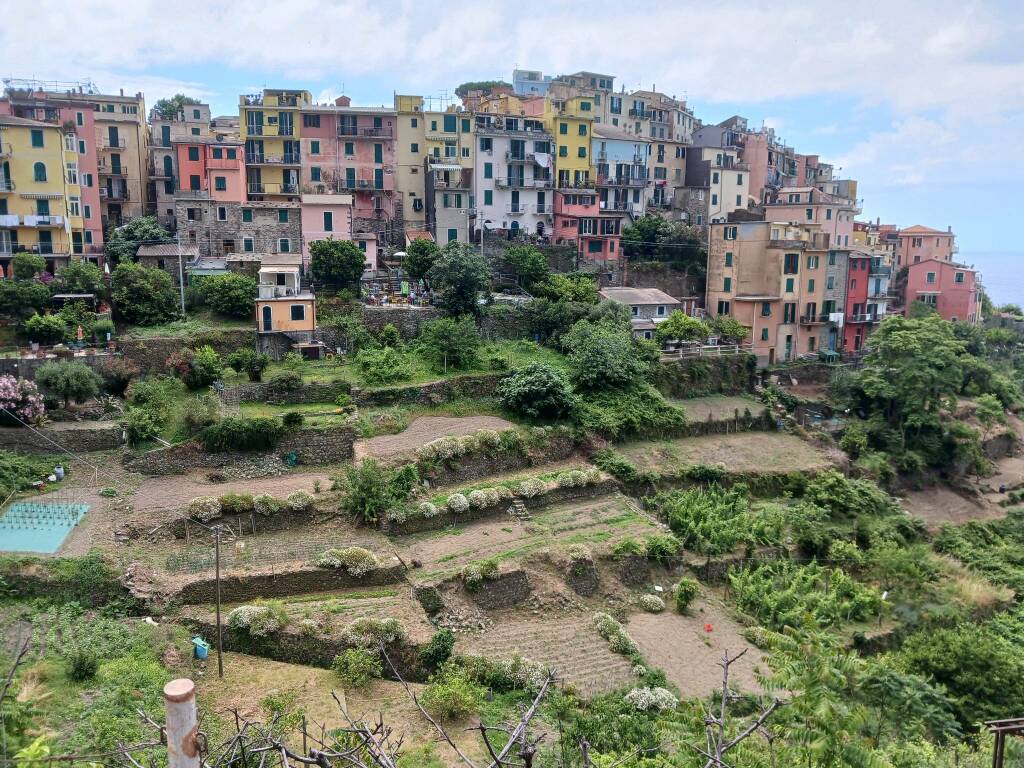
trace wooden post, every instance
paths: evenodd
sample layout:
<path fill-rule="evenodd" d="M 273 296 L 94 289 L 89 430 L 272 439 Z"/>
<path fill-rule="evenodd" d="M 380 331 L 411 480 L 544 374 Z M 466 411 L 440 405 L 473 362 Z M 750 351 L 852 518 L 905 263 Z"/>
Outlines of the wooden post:
<path fill-rule="evenodd" d="M 221 591 L 220 558 L 221 531 L 218 526 L 215 531 L 215 568 L 216 596 L 216 636 L 218 663 L 218 674 L 219 678 L 223 678 L 224 674 L 223 669 L 223 659 L 221 615 Z"/>
<path fill-rule="evenodd" d="M 193 681 L 185 678 L 170 681 L 164 688 L 164 695 L 166 719 L 166 732 L 168 763 L 168 768 L 200 768 L 200 759 L 197 738 L 198 731 L 195 688 Z"/>

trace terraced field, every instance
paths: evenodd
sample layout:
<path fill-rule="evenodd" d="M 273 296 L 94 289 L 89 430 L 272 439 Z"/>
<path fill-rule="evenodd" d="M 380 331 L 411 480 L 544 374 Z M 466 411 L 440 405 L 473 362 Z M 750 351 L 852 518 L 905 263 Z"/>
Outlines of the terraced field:
<path fill-rule="evenodd" d="M 712 435 L 653 442 L 640 442 L 621 445 L 618 450 L 641 469 L 668 469 L 697 464 L 723 464 L 732 472 L 786 472 L 823 470 L 834 463 L 827 453 L 792 435 L 775 432 L 746 432 L 732 435 Z"/>

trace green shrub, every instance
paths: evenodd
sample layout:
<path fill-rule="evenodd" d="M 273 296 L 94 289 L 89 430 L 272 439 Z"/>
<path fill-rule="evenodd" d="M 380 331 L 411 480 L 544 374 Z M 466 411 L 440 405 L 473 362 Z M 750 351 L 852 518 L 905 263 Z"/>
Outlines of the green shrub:
<path fill-rule="evenodd" d="M 642 347 L 633 336 L 628 321 L 621 323 L 614 319 L 607 318 L 598 322 L 583 320 L 576 323 L 562 339 L 562 346 L 566 353 L 573 383 L 578 389 L 592 391 L 628 388 L 646 380 L 650 365 Z"/>
<path fill-rule="evenodd" d="M 295 411 L 290 411 L 283 414 L 282 419 L 283 426 L 288 429 L 295 429 L 299 428 L 303 425 L 305 418 L 302 412 Z"/>
<path fill-rule="evenodd" d="M 100 318 L 95 321 L 92 326 L 91 331 L 94 338 L 98 343 L 105 343 L 109 339 L 114 340 L 116 331 L 115 324 L 110 320 L 106 318 Z"/>
<path fill-rule="evenodd" d="M 219 405 L 216 397 L 208 394 L 187 400 L 183 405 L 181 411 L 181 419 L 189 435 L 196 435 L 204 429 L 216 423 L 219 419 Z"/>
<path fill-rule="evenodd" d="M 359 648 L 377 648 L 381 645 L 391 645 L 404 642 L 407 638 L 407 633 L 398 620 L 394 618 L 379 619 L 370 617 L 361 617 L 352 622 L 342 633 L 342 638 L 346 643 Z"/>
<path fill-rule="evenodd" d="M 377 568 L 379 564 L 377 557 L 370 551 L 358 546 L 351 546 L 344 548 L 327 550 L 319 556 L 316 562 L 317 566 L 323 568 L 342 568 L 350 575 L 354 577 L 360 577 Z"/>
<path fill-rule="evenodd" d="M 386 346 L 385 347 L 361 350 L 356 356 L 356 362 L 359 367 L 363 377 L 368 384 L 375 385 L 388 384 L 409 379 L 412 374 L 411 364 L 407 356 L 394 347 Z"/>
<path fill-rule="evenodd" d="M 632 537 L 627 537 L 615 545 L 612 550 L 613 556 L 617 559 L 624 559 L 632 556 L 645 555 L 645 546 Z"/>
<path fill-rule="evenodd" d="M 468 564 L 462 569 L 461 575 L 466 588 L 471 591 L 478 590 L 485 580 L 491 580 L 496 579 L 499 575 L 499 564 L 497 559 L 490 558 Z"/>
<path fill-rule="evenodd" d="M 673 536 L 668 534 L 655 534 L 647 538 L 645 546 L 645 553 L 647 558 L 663 565 L 668 565 L 671 560 L 679 554 L 681 547 L 679 540 Z"/>
<path fill-rule="evenodd" d="M 239 515 L 249 514 L 254 512 L 253 494 L 243 493 L 241 494 L 231 491 L 219 497 L 220 504 L 222 513 L 226 515 L 232 514 Z"/>
<path fill-rule="evenodd" d="M 367 458 L 358 464 L 345 468 L 345 477 L 338 482 L 343 494 L 340 509 L 361 524 L 375 524 L 382 514 L 390 508 L 399 506 L 406 501 L 418 481 L 418 474 L 414 465 L 408 464 L 397 469 L 384 466 L 375 459 Z"/>
<path fill-rule="evenodd" d="M 132 446 L 136 446 L 154 439 L 159 434 L 161 425 L 157 418 L 147 410 L 137 407 L 127 407 L 124 412 L 124 416 L 119 423 L 125 432 L 127 441 Z"/>
<path fill-rule="evenodd" d="M 987 428 L 991 427 L 994 423 L 1006 423 L 1006 418 L 1002 402 L 994 395 L 986 393 L 978 396 L 975 401 L 977 406 L 975 414 L 979 421 Z"/>
<path fill-rule="evenodd" d="M 265 637 L 286 627 L 289 621 L 287 614 L 280 603 L 273 602 L 239 606 L 231 611 L 227 618 L 227 625 L 230 629 L 238 631 L 245 631 L 253 637 Z"/>
<path fill-rule="evenodd" d="M 116 357 L 107 360 L 96 369 L 103 382 L 103 388 L 107 393 L 123 397 L 131 381 L 141 373 L 139 366 L 129 359 L 121 357 Z"/>
<path fill-rule="evenodd" d="M 48 396 L 62 399 L 66 408 L 71 402 L 82 403 L 98 394 L 102 381 L 99 375 L 83 362 L 72 361 L 47 362 L 36 371 L 34 379 L 39 388 Z"/>
<path fill-rule="evenodd" d="M 298 372 L 290 370 L 276 372 L 268 378 L 266 383 L 268 392 L 271 397 L 281 397 L 290 393 L 298 391 L 302 388 L 302 377 Z"/>
<path fill-rule="evenodd" d="M 397 349 L 402 346 L 402 337 L 397 327 L 391 323 L 387 323 L 381 330 L 378 337 L 379 342 L 383 346 Z"/>
<path fill-rule="evenodd" d="M 597 391 L 575 400 L 574 419 L 580 426 L 613 440 L 629 437 L 653 437 L 668 436 L 680 433 L 686 426 L 685 412 L 680 408 L 668 403 L 654 387 L 642 382 L 625 389 L 610 391 Z"/>
<path fill-rule="evenodd" d="M 225 358 L 225 363 L 237 373 L 246 373 L 250 382 L 258 382 L 262 381 L 262 375 L 271 362 L 269 355 L 257 352 L 250 348 L 242 348 L 233 352 Z"/>
<path fill-rule="evenodd" d="M 428 644 L 421 649 L 418 658 L 420 665 L 427 669 L 437 669 L 451 657 L 455 643 L 455 635 L 451 630 L 445 628 L 435 632 Z"/>
<path fill-rule="evenodd" d="M 656 595 L 650 594 L 645 594 L 639 598 L 638 603 L 643 610 L 652 613 L 661 613 L 665 608 L 665 604 L 663 600 Z"/>
<path fill-rule="evenodd" d="M 568 381 L 560 371 L 543 363 L 532 363 L 514 371 L 500 382 L 497 392 L 503 406 L 514 413 L 533 418 L 557 419 L 570 413 L 574 407 L 575 399 Z"/>
<path fill-rule="evenodd" d="M 232 273 L 223 275 L 207 276 L 201 279 L 201 287 L 205 301 L 217 314 L 244 319 L 252 317 L 254 312 L 254 301 L 257 295 L 257 284 L 255 279 L 246 275 Z"/>
<path fill-rule="evenodd" d="M 641 473 L 628 459 L 610 448 L 603 448 L 592 454 L 592 460 L 596 466 L 616 479 L 624 483 L 635 483 L 641 479 Z"/>
<path fill-rule="evenodd" d="M 851 422 L 844 431 L 840 443 L 840 448 L 854 459 L 858 458 L 868 448 L 868 436 L 866 430 L 857 422 Z"/>
<path fill-rule="evenodd" d="M 209 452 L 254 451 L 268 450 L 273 448 L 281 438 L 284 429 L 276 419 L 269 417 L 260 417 L 249 419 L 234 417 L 228 417 L 205 429 L 200 436 L 205 450 Z"/>
<path fill-rule="evenodd" d="M 363 688 L 373 679 L 380 678 L 383 670 L 381 661 L 377 653 L 369 650 L 355 648 L 347 649 L 334 657 L 331 667 L 332 671 L 337 675 L 344 687 L 358 689 Z"/>
<path fill-rule="evenodd" d="M 94 678 L 100 665 L 94 650 L 77 647 L 72 649 L 66 657 L 67 671 L 68 677 L 75 682 L 84 682 Z"/>
<path fill-rule="evenodd" d="M 214 349 L 208 345 L 204 345 L 195 350 L 187 348 L 173 354 L 168 359 L 166 365 L 173 370 L 189 389 L 199 389 L 209 386 L 222 377 L 223 369 L 220 358 Z"/>
<path fill-rule="evenodd" d="M 696 580 L 689 578 L 683 578 L 673 587 L 673 598 L 677 612 L 684 615 L 688 613 L 688 609 L 692 602 L 698 595 L 700 591 L 700 585 Z"/>
<path fill-rule="evenodd" d="M 25 323 L 25 333 L 31 341 L 44 345 L 56 344 L 64 340 L 66 329 L 66 323 L 60 315 L 54 314 L 33 314 Z"/>
<path fill-rule="evenodd" d="M 463 369 L 471 367 L 476 364 L 481 340 L 472 316 L 464 316 L 460 318 L 443 318 L 426 323 L 422 326 L 418 339 L 421 353 L 435 371 L 442 372 L 448 369 Z"/>
<path fill-rule="evenodd" d="M 462 670 L 447 664 L 435 675 L 431 677 L 430 681 L 420 695 L 420 702 L 429 713 L 444 720 L 458 719 L 477 711 L 483 699 L 484 690 L 466 678 Z"/>

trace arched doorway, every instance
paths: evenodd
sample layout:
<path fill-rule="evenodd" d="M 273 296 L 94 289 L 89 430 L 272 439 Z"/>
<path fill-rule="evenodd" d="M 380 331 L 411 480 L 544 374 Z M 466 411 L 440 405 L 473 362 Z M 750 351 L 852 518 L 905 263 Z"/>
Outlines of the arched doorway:
<path fill-rule="evenodd" d="M 272 331 L 272 308 L 268 305 L 264 305 L 262 309 L 262 325 L 264 331 Z"/>

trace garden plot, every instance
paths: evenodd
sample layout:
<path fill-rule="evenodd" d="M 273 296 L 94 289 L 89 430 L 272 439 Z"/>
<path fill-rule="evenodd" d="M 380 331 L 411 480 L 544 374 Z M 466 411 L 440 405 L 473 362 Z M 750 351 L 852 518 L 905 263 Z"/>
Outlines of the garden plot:
<path fill-rule="evenodd" d="M 678 687 L 683 698 L 706 696 L 721 688 L 722 670 L 718 665 L 726 651 L 731 657 L 746 649 L 746 654 L 730 668 L 730 682 L 736 687 L 747 692 L 759 689 L 753 671 L 762 658 L 760 652 L 742 637 L 742 628 L 730 615 L 728 610 L 716 602 L 701 599 L 690 606 L 690 615 L 680 615 L 669 609 L 660 614 L 633 614 L 625 628 L 649 664 L 664 671 L 669 681 Z"/>
<path fill-rule="evenodd" d="M 715 421 L 733 419 L 737 410 L 741 418 L 747 408 L 754 416 L 764 408 L 763 404 L 749 398 L 734 396 L 713 395 L 709 396 L 684 399 L 674 398 L 668 399 L 672 404 L 681 406 L 685 411 L 687 420 L 691 422 L 703 422 L 710 419 Z"/>
<path fill-rule="evenodd" d="M 506 659 L 517 653 L 532 660 L 555 668 L 560 679 L 576 687 L 582 695 L 589 697 L 625 686 L 636 680 L 632 672 L 632 664 L 627 657 L 613 653 L 608 646 L 608 642 L 599 636 L 593 626 L 591 614 L 586 612 L 578 615 L 556 617 L 552 616 L 537 616 L 518 618 L 508 617 L 482 633 L 460 639 L 456 646 L 456 653 L 479 655 L 497 660 Z"/>
<path fill-rule="evenodd" d="M 747 432 L 733 435 L 714 435 L 655 442 L 638 442 L 619 446 L 618 450 L 641 470 L 677 468 L 681 466 L 723 464 L 728 471 L 738 473 L 820 471 L 835 465 L 827 453 L 792 435 L 776 432 Z"/>
<path fill-rule="evenodd" d="M 555 505 L 532 514 L 530 521 L 521 522 L 508 518 L 480 521 L 441 530 L 410 535 L 402 540 L 402 555 L 405 560 L 418 559 L 424 568 L 410 573 L 418 580 L 431 580 L 456 574 L 468 563 L 490 558 L 515 559 L 547 547 L 583 543 L 593 545 L 612 545 L 628 537 L 642 537 L 657 531 L 654 524 L 631 508 L 627 498 L 618 493 L 596 499 L 573 501 Z"/>
<path fill-rule="evenodd" d="M 464 417 L 434 416 L 422 416 L 413 420 L 407 429 L 395 435 L 384 435 L 357 441 L 354 446 L 355 460 L 369 457 L 389 459 L 410 456 L 419 447 L 442 437 L 468 435 L 485 428 L 498 431 L 513 428 L 513 424 L 507 420 L 493 416 L 480 415 Z"/>
<path fill-rule="evenodd" d="M 260 494 L 266 493 L 282 499 L 298 489 L 312 493 L 318 481 L 323 489 L 330 488 L 331 480 L 324 472 L 296 472 L 254 480 L 214 482 L 199 474 L 149 477 L 143 480 L 131 498 L 132 507 L 137 511 L 146 510 L 173 509 L 186 506 L 191 499 L 201 496 L 221 496 L 230 492 Z"/>
<path fill-rule="evenodd" d="M 1005 509 L 981 497 L 970 498 L 941 485 L 903 494 L 901 498 L 903 506 L 911 516 L 923 519 L 930 529 L 936 530 L 944 523 L 961 524 L 975 520 L 987 520 L 1005 516 Z"/>

